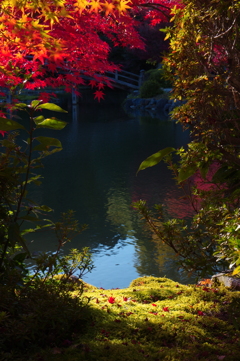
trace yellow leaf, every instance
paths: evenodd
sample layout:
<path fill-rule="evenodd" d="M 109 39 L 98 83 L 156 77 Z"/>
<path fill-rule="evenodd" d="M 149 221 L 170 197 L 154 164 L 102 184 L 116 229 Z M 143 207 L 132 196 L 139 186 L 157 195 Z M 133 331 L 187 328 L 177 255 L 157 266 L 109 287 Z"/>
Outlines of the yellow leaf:
<path fill-rule="evenodd" d="M 108 16 L 108 14 L 113 12 L 114 8 L 115 8 L 113 4 L 106 1 L 105 3 L 104 1 L 103 7 L 105 11 L 105 15 Z"/>
<path fill-rule="evenodd" d="M 85 10 L 88 5 L 89 7 L 89 2 L 86 0 L 76 0 L 78 1 L 74 4 L 79 8 L 81 14 L 83 10 Z"/>
<path fill-rule="evenodd" d="M 240 273 L 240 266 L 239 266 L 237 267 L 236 267 L 232 273 L 232 275 L 235 275 Z"/>
<path fill-rule="evenodd" d="M 165 40 L 166 40 L 170 37 L 170 33 L 166 34 L 166 35 L 164 39 Z"/>
<path fill-rule="evenodd" d="M 100 10 L 102 7 L 102 5 L 98 0 L 94 0 L 90 2 L 91 7 L 91 11 L 99 12 L 97 11 Z"/>
<path fill-rule="evenodd" d="M 126 0 L 120 0 L 116 5 L 116 7 L 120 13 L 126 12 L 127 9 L 131 7 L 126 4 L 130 3 L 130 1 Z"/>
<path fill-rule="evenodd" d="M 196 38 L 196 43 L 198 43 L 201 38 L 201 35 L 198 35 Z"/>

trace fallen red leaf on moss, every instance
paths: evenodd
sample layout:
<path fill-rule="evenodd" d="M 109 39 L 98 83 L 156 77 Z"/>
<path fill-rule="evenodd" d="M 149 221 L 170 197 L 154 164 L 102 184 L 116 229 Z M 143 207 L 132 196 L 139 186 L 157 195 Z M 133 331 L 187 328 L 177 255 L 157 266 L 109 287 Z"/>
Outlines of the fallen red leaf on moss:
<path fill-rule="evenodd" d="M 110 296 L 108 299 L 108 302 L 112 304 L 116 303 L 115 302 L 115 297 Z"/>

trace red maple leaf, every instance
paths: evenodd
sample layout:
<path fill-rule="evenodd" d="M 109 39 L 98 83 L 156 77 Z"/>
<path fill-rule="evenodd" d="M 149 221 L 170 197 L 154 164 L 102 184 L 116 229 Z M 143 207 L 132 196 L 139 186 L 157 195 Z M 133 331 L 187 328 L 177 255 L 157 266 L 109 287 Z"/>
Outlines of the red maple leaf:
<path fill-rule="evenodd" d="M 89 84 L 92 88 L 95 87 L 96 87 L 97 83 L 97 81 L 93 79 L 92 78 L 89 82 Z"/>
<path fill-rule="evenodd" d="M 168 312 L 169 312 L 169 308 L 167 307 L 163 307 L 163 311 Z"/>
<path fill-rule="evenodd" d="M 110 296 L 108 299 L 108 302 L 112 304 L 116 303 L 115 302 L 115 297 Z"/>
<path fill-rule="evenodd" d="M 96 99 L 100 102 L 101 99 L 104 99 L 104 94 L 101 90 L 97 90 L 94 94 L 95 94 L 94 99 Z"/>
<path fill-rule="evenodd" d="M 2 130 L 0 130 L 0 134 L 4 137 L 7 132 Z"/>
<path fill-rule="evenodd" d="M 98 83 L 98 89 L 103 89 L 105 86 L 103 83 Z"/>
<path fill-rule="evenodd" d="M 39 95 L 38 99 L 43 101 L 44 102 L 48 102 L 50 100 L 51 96 L 51 94 L 46 92 L 41 92 Z"/>

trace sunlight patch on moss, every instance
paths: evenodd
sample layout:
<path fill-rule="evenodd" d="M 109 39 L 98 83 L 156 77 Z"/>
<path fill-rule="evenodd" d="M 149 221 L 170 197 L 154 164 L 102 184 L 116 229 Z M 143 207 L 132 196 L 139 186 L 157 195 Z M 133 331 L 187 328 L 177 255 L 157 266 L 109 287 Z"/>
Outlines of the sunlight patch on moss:
<path fill-rule="evenodd" d="M 240 333 L 233 321 L 235 317 L 230 305 L 235 305 L 233 309 L 240 311 L 240 292 L 232 292 L 222 287 L 214 288 L 192 285 L 182 285 L 166 278 L 146 277 L 141 277 L 131 282 L 129 288 L 106 290 L 97 288 L 86 284 L 84 294 L 90 301 L 86 309 L 86 317 L 88 317 L 88 326 L 84 333 L 79 336 L 76 335 L 72 345 L 66 349 L 62 349 L 60 353 L 51 358 L 48 352 L 48 360 L 65 361 L 74 361 L 80 359 L 84 361 L 141 361 L 147 359 L 153 361 L 190 361 L 194 360 L 209 361 L 225 359 L 227 361 L 235 361 L 240 349 Z"/>

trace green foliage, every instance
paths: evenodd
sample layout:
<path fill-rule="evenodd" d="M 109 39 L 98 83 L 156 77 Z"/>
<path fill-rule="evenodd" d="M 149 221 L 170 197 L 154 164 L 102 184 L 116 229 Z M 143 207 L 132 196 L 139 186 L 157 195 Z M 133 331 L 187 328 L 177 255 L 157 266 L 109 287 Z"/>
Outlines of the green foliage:
<path fill-rule="evenodd" d="M 162 69 L 151 69 L 145 72 L 145 76 L 147 80 L 151 80 L 156 81 L 158 82 L 160 87 L 163 88 L 172 88 L 172 83 L 164 77 L 167 75 L 165 74 L 164 69 L 160 68 Z"/>
<path fill-rule="evenodd" d="M 58 139 L 40 136 L 35 138 L 36 128 L 41 127 L 56 129 L 62 129 L 68 123 L 53 118 L 45 119 L 43 115 L 35 117 L 35 113 L 42 108 L 64 111 L 59 107 L 49 103 L 45 104 L 38 100 L 33 100 L 30 105 L 23 103 L 15 103 L 13 110 L 23 111 L 27 113 L 29 118 L 29 127 L 27 128 L 20 123 L 11 119 L 1 118 L 1 122 L 0 126 L 1 130 L 9 132 L 7 138 L 1 141 L 0 168 L 0 188 L 1 192 L 0 207 L 0 280 L 6 280 L 11 272 L 18 270 L 22 272 L 24 268 L 22 257 L 16 256 L 15 253 L 19 253 L 19 247 L 24 250 L 25 257 L 30 257 L 30 253 L 24 240 L 22 231 L 26 222 L 30 222 L 37 223 L 37 228 L 52 226 L 52 222 L 45 218 L 45 213 L 52 210 L 47 207 L 37 205 L 32 201 L 26 198 L 27 192 L 27 184 L 32 183 L 39 186 L 41 176 L 34 173 L 35 168 L 39 168 L 43 157 L 62 149 L 61 143 Z M 19 147 L 17 143 L 19 133 L 13 132 L 17 129 L 23 129 L 26 135 L 25 148 Z M 34 146 L 36 140 L 39 144 Z M 41 220 L 41 214 L 44 216 Z"/>
<path fill-rule="evenodd" d="M 141 170 L 143 170 L 156 165 L 167 155 L 174 151 L 175 149 L 171 147 L 168 147 L 152 155 L 142 162 L 139 167 L 138 172 Z"/>
<path fill-rule="evenodd" d="M 0 336 L 0 347 L 2 355 L 10 350 L 13 352 L 25 352 L 38 347 L 43 347 L 62 344 L 64 340 L 71 340 L 72 336 L 74 332 L 83 333 L 86 321 L 85 314 L 85 308 L 88 302 L 88 298 L 82 298 L 83 288 L 83 282 L 76 277 L 71 277 L 78 269 L 80 278 L 87 271 L 92 270 L 91 256 L 86 248 L 81 252 L 73 249 L 68 256 L 56 257 L 56 255 L 42 255 L 35 260 L 37 264 L 35 268 L 34 273 L 26 277 L 22 286 L 16 288 L 16 284 L 0 285 L 0 312 L 2 316 L 0 319 L 0 328 L 4 330 Z M 54 276 L 61 271 L 65 274 L 59 277 Z"/>
<path fill-rule="evenodd" d="M 0 168 L 0 310 L 0 359 L 13 359 L 15 355 L 39 347 L 57 345 L 66 340 L 70 340 L 75 332 L 82 333 L 85 322 L 84 309 L 88 302 L 87 298 L 82 299 L 83 283 L 80 278 L 93 268 L 91 256 L 87 247 L 81 251 L 74 249 L 66 256 L 62 256 L 62 247 L 76 235 L 85 229 L 86 225 L 79 227 L 78 221 L 75 220 L 73 211 L 64 212 L 59 222 L 54 223 L 45 216 L 51 209 L 44 205 L 39 205 L 27 197 L 27 188 L 30 183 L 38 186 L 42 177 L 34 172 L 42 166 L 41 162 L 42 158 L 62 149 L 61 141 L 51 137 L 37 136 L 38 128 L 61 130 L 68 124 L 53 117 L 45 119 L 43 115 L 36 114 L 39 110 L 44 109 L 62 112 L 66 112 L 55 104 L 48 103 L 44 104 L 38 100 L 33 100 L 30 105 L 23 103 L 16 103 L 12 109 L 27 112 L 29 119 L 28 127 L 24 127 L 20 122 L 5 118 L 0 119 L 0 129 L 8 132 L 7 137 L 1 141 Z M 59 242 L 55 252 L 41 253 L 36 256 L 32 255 L 28 249 L 24 236 L 47 227 L 52 230 Z M 23 148 L 18 145 L 19 134 L 15 129 L 24 130 L 25 137 Z M 29 223 L 33 226 L 29 229 Z"/>
<path fill-rule="evenodd" d="M 186 222 L 176 219 L 172 219 L 158 206 L 156 211 L 150 212 L 143 201 L 135 205 L 143 216 L 159 241 L 168 244 L 175 252 L 178 257 L 180 265 L 191 273 L 196 272 L 197 276 L 210 275 L 214 272 L 223 270 L 227 267 L 233 268 L 237 266 L 235 273 L 240 273 L 240 263 L 239 259 L 240 247 L 238 234 L 240 194 L 239 188 L 240 178 L 239 144 L 240 140 L 239 128 L 240 110 L 240 85 L 239 81 L 240 69 L 239 60 L 240 56 L 238 36 L 240 24 L 240 2 L 230 0 L 224 1 L 215 1 L 185 0 L 183 8 L 173 8 L 172 26 L 165 29 L 166 39 L 170 39 L 170 52 L 164 56 L 164 72 L 173 85 L 172 99 L 185 100 L 184 105 L 173 109 L 172 118 L 191 130 L 191 140 L 187 147 L 176 151 L 177 159 L 170 154 L 164 155 L 165 149 L 149 157 L 140 165 L 139 171 L 156 164 L 163 159 L 172 171 L 176 181 L 183 191 L 184 197 L 188 198 L 193 210 L 193 218 Z"/>
<path fill-rule="evenodd" d="M 140 89 L 140 94 L 139 94 L 141 98 L 150 98 L 158 95 L 163 93 L 163 91 L 160 87 L 159 83 L 157 81 L 153 80 L 146 80 L 142 85 Z"/>

